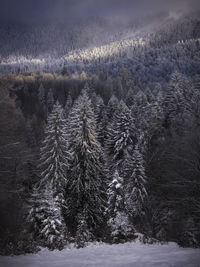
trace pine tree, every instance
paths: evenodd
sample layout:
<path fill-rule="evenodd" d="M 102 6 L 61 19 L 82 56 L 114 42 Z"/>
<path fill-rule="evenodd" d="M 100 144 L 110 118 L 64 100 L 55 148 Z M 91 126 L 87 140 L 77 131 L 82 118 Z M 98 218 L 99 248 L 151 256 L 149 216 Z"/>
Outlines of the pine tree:
<path fill-rule="evenodd" d="M 66 177 L 69 155 L 67 151 L 67 144 L 65 131 L 66 123 L 63 114 L 63 110 L 58 101 L 54 106 L 51 114 L 49 115 L 45 132 L 45 137 L 40 150 L 39 169 L 41 178 L 34 188 L 31 201 L 32 206 L 33 206 L 29 213 L 28 220 L 31 225 L 32 231 L 34 234 L 34 239 L 38 241 L 41 245 L 46 246 L 51 249 L 58 248 L 63 248 L 66 236 L 66 229 L 63 217 L 63 212 L 65 201 L 64 196 L 67 179 Z"/>
<path fill-rule="evenodd" d="M 107 113 L 108 123 L 109 125 L 112 121 L 114 117 L 115 113 L 117 113 L 119 105 L 119 101 L 115 95 L 112 95 L 112 96 L 109 101 L 107 107 Z"/>
<path fill-rule="evenodd" d="M 106 203 L 106 180 L 104 158 L 100 143 L 97 141 L 96 132 L 95 116 L 91 106 L 91 102 L 87 94 L 86 90 L 83 90 L 81 94 L 75 103 L 70 113 L 69 118 L 70 123 L 69 132 L 70 139 L 69 143 L 69 147 L 72 157 L 69 169 L 66 196 L 66 204 L 67 208 L 66 213 L 67 220 L 71 222 L 71 228 L 74 233 L 75 237 L 80 236 L 80 229 L 86 229 L 85 224 L 92 234 L 89 236 L 95 236 L 97 230 L 103 222 L 103 215 Z M 77 228 L 80 220 L 84 222 L 82 228 Z M 88 234 L 82 232 L 82 236 L 86 235 Z"/>
<path fill-rule="evenodd" d="M 146 127 L 145 119 L 146 117 L 145 115 L 148 102 L 147 103 L 147 98 L 143 91 L 139 90 L 135 96 L 135 99 L 133 104 L 131 108 L 132 117 L 134 118 L 134 122 L 137 129 L 144 129 L 144 127 Z"/>
<path fill-rule="evenodd" d="M 112 180 L 112 181 L 109 185 L 107 192 L 108 196 L 108 207 L 106 211 L 108 218 L 108 220 L 109 234 L 112 242 L 122 242 L 126 241 L 134 236 L 134 229 L 130 222 L 129 217 L 126 211 L 124 200 L 125 194 L 124 189 L 123 180 L 119 175 L 119 174 L 117 170 L 115 170 Z"/>
<path fill-rule="evenodd" d="M 135 127 L 137 130 L 137 138 L 141 150 L 145 155 L 147 148 L 148 142 L 151 135 L 150 133 L 151 131 L 152 124 L 151 109 L 151 105 L 148 103 L 146 94 L 143 91 L 139 90 L 135 97 L 135 100 L 133 105 L 131 108 L 131 113 L 134 121 Z"/>
<path fill-rule="evenodd" d="M 97 113 L 96 111 L 97 131 L 97 136 L 99 141 L 104 148 L 105 143 L 107 139 L 107 132 L 108 134 L 107 127 L 108 127 L 107 122 L 108 122 L 107 115 L 106 106 L 105 106 L 101 97 L 99 97 L 97 103 L 97 108 L 96 106 Z"/>
<path fill-rule="evenodd" d="M 128 180 L 128 182 L 126 188 L 126 205 L 127 209 L 132 216 L 133 218 L 142 217 L 143 215 L 143 205 L 147 197 L 146 183 L 147 183 L 146 179 L 144 163 L 143 157 L 139 150 L 138 145 L 136 145 L 133 153 L 132 164 L 132 172 Z"/>
<path fill-rule="evenodd" d="M 174 131 L 178 133 L 180 135 L 183 130 L 183 128 L 184 122 L 187 117 L 187 111 L 190 110 L 190 101 L 189 101 L 191 97 L 188 88 L 188 81 L 181 74 L 176 71 L 172 75 L 170 83 L 164 101 L 164 108 L 166 119 L 166 126 L 170 131 Z"/>
<path fill-rule="evenodd" d="M 97 125 L 101 120 L 102 116 L 101 115 L 103 111 L 105 108 L 104 102 L 102 98 L 100 97 L 102 96 L 97 95 L 95 103 L 95 107 L 94 111 L 97 118 Z"/>
<path fill-rule="evenodd" d="M 81 212 L 77 214 L 76 219 L 77 223 L 77 227 L 75 239 L 75 242 L 78 248 L 83 247 L 89 242 L 95 239 L 94 235 L 92 234 L 92 230 L 88 224 L 86 218 L 87 218 L 91 215 L 89 213 L 88 215 L 88 210 L 87 205 Z"/>
<path fill-rule="evenodd" d="M 68 165 L 69 155 L 67 151 L 67 145 L 65 129 L 66 125 L 66 120 L 64 119 L 63 110 L 60 104 L 57 101 L 55 105 L 54 105 L 52 113 L 49 115 L 47 125 L 45 131 L 45 138 L 43 142 L 42 141 L 42 146 L 40 150 L 40 163 L 39 167 L 41 171 L 40 176 L 41 177 L 40 184 L 41 187 L 53 187 L 55 195 L 59 196 L 62 203 L 64 201 L 63 197 L 64 193 L 64 188 L 66 184 L 67 180 L 66 173 Z"/>
<path fill-rule="evenodd" d="M 66 241 L 67 233 L 64 220 L 63 220 L 61 208 L 58 199 L 54 197 L 54 191 L 50 186 L 44 190 L 39 190 L 35 187 L 30 201 L 32 208 L 31 208 L 27 218 L 27 222 L 29 223 L 31 229 L 30 229 L 33 234 L 34 240 L 38 241 L 40 245 L 48 247 L 49 249 L 53 249 L 57 248 L 62 249 Z"/>
<path fill-rule="evenodd" d="M 118 108 L 119 112 L 116 115 L 113 122 L 109 128 L 107 146 L 108 155 L 110 156 L 113 167 L 115 168 L 117 167 L 120 174 L 121 176 L 123 172 L 123 165 L 128 156 L 132 151 L 134 144 L 135 140 L 135 136 L 136 130 L 135 132 L 133 121 L 130 110 L 128 108 L 123 101 L 120 101 L 120 104 Z"/>
<path fill-rule="evenodd" d="M 92 99 L 94 95 L 95 98 L 96 96 L 95 88 L 96 80 L 94 79 L 90 79 L 87 83 L 86 81 L 85 88 L 87 91 L 88 95 L 90 98 L 92 102 L 93 103 Z"/>
<path fill-rule="evenodd" d="M 164 114 L 163 108 L 163 104 L 164 98 L 163 91 L 162 87 L 158 87 L 157 90 L 155 97 L 154 108 L 155 109 L 156 117 L 160 119 L 161 118 L 163 118 Z"/>
<path fill-rule="evenodd" d="M 119 106 L 119 101 L 115 95 L 112 95 L 109 101 L 108 102 L 107 106 L 105 108 L 102 113 L 102 120 L 99 126 L 99 128 L 100 132 L 98 132 L 98 136 L 100 136 L 100 139 L 103 145 L 105 145 L 107 141 L 109 136 L 108 135 L 110 125 L 112 124 L 115 116 L 118 112 Z"/>

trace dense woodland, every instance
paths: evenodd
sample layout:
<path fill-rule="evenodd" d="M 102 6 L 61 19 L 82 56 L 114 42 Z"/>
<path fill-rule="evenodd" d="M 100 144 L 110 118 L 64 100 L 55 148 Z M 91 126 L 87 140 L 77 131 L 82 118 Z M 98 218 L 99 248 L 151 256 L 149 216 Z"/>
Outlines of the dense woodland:
<path fill-rule="evenodd" d="M 99 18 L 95 18 L 79 23 L 75 23 L 72 32 L 71 24 L 67 25 L 59 24 L 46 24 L 42 27 L 37 25 L 33 28 L 21 25 L 12 24 L 8 27 L 0 26 L 0 37 L 3 47 L 0 53 L 0 73 L 5 74 L 27 72 L 54 72 L 61 73 L 64 66 L 67 66 L 67 71 L 71 75 L 76 72 L 80 73 L 84 71 L 90 74 L 96 74 L 101 71 L 108 76 L 116 77 L 122 68 L 127 68 L 131 74 L 135 78 L 145 87 L 154 88 L 156 83 L 160 83 L 165 87 L 174 71 L 178 70 L 188 76 L 195 75 L 200 72 L 199 60 L 200 56 L 200 40 L 200 27 L 199 12 L 182 17 L 177 20 L 173 20 L 166 17 L 160 24 L 159 16 L 143 18 L 141 21 L 127 21 L 124 25 L 117 20 L 111 20 Z"/>
<path fill-rule="evenodd" d="M 193 247 L 200 247 L 200 87 L 200 76 L 199 21 L 190 19 L 190 23 L 176 23 L 167 25 L 163 30 L 147 38 L 139 37 L 134 43 L 131 39 L 117 41 L 94 48 L 71 52 L 70 59 L 75 62 L 73 66 L 67 59 L 61 58 L 62 64 L 48 72 L 42 72 L 40 67 L 32 69 L 20 63 L 13 69 L 12 64 L 1 63 L 2 74 L 11 73 L 0 78 L 0 175 L 1 190 L 0 199 L 0 254 L 18 254 L 37 251 L 38 246 L 61 249 L 69 243 L 73 243 L 78 247 L 86 246 L 89 242 L 100 241 L 111 243 L 126 242 L 137 238 L 146 243 L 174 241 L 182 246 Z"/>

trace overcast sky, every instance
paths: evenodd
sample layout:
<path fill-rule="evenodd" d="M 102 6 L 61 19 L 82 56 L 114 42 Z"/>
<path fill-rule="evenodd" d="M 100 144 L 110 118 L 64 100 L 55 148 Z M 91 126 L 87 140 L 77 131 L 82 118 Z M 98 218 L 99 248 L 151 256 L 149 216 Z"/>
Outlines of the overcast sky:
<path fill-rule="evenodd" d="M 1 19 L 8 20 L 6 19 L 29 21 L 41 21 L 45 19 L 50 19 L 54 20 L 63 19 L 80 18 L 94 16 L 98 15 L 101 16 L 115 16 L 113 15 L 132 17 L 136 17 L 144 15 L 147 13 L 152 13 L 162 11 L 172 11 L 176 10 L 181 11 L 188 11 L 193 9 L 195 10 L 200 8 L 200 0 L 0 0 L 0 15 Z"/>

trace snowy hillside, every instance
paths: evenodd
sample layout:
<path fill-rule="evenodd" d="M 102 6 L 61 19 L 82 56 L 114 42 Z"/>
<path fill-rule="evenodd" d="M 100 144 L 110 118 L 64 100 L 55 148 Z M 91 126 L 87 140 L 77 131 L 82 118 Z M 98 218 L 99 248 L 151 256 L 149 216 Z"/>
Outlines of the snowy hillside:
<path fill-rule="evenodd" d="M 148 267 L 200 267 L 200 249 L 182 248 L 178 247 L 175 243 L 171 243 L 163 245 L 145 245 L 138 242 L 134 243 L 119 244 L 117 245 L 107 245 L 103 244 L 99 245 L 92 245 L 88 247 L 79 249 L 67 249 L 60 251 L 48 251 L 47 249 L 41 250 L 38 254 L 22 255 L 20 256 L 0 257 L 0 266 L 5 267 L 57 267 L 84 267 L 88 266 L 95 267 Z"/>
<path fill-rule="evenodd" d="M 161 82 L 161 78 L 156 80 L 156 76 L 165 76 L 167 81 L 174 70 L 178 70 L 188 76 L 192 76 L 196 74 L 200 71 L 199 58 L 199 39 L 200 35 L 199 28 L 199 19 L 195 16 L 186 16 L 177 21 L 172 19 L 168 20 L 164 20 L 159 25 L 155 18 L 147 21 L 139 24 L 132 24 L 127 22 L 122 26 L 117 25 L 113 26 L 115 23 L 110 21 L 97 19 L 86 22 L 82 25 L 76 24 L 72 33 L 69 24 L 67 28 L 60 24 L 31 29 L 24 29 L 24 33 L 28 30 L 27 35 L 22 35 L 18 36 L 15 31 L 20 31 L 18 28 L 10 26 L 9 31 L 2 26 L 0 28 L 0 39 L 4 44 L 3 49 L 0 53 L 0 74 L 41 71 L 52 72 L 61 72 L 63 66 L 67 66 L 69 73 L 79 72 L 96 73 L 101 72 L 116 75 L 122 67 L 126 67 L 134 76 L 136 72 L 144 84 L 151 75 L 150 80 L 155 80 L 155 82 Z M 13 44 L 15 45 L 16 53 L 10 53 Z M 27 46 L 21 45 L 22 39 Z M 28 34 L 29 40 L 26 40 Z M 13 35 L 14 39 L 10 40 Z"/>

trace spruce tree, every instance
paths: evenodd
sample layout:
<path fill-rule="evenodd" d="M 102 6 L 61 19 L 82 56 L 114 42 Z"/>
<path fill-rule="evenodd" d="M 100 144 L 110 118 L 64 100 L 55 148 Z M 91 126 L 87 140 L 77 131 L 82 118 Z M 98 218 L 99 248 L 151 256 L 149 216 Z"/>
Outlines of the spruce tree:
<path fill-rule="evenodd" d="M 128 156 L 132 151 L 134 145 L 135 139 L 135 135 L 136 131 L 135 130 L 133 121 L 130 110 L 129 109 L 123 101 L 121 100 L 118 108 L 119 112 L 116 115 L 112 124 L 110 125 L 108 135 L 107 148 L 108 154 L 112 163 L 113 167 L 115 168 L 117 167 L 120 174 L 122 176 L 124 163 Z"/>
<path fill-rule="evenodd" d="M 181 74 L 176 71 L 172 75 L 166 95 L 164 101 L 164 108 L 166 120 L 165 126 L 169 129 L 170 132 L 177 132 L 180 136 L 183 130 L 184 122 L 187 117 L 188 110 L 190 110 L 190 101 L 191 97 L 190 94 L 190 90 L 188 90 L 188 81 Z"/>
<path fill-rule="evenodd" d="M 108 103 L 107 108 L 107 112 L 108 124 L 110 124 L 111 123 L 113 119 L 115 114 L 117 113 L 119 105 L 119 101 L 117 97 L 114 95 L 112 95 Z"/>
<path fill-rule="evenodd" d="M 72 157 L 70 162 L 66 195 L 66 213 L 67 221 L 71 222 L 70 226 L 76 238 L 81 235 L 80 241 L 84 235 L 88 236 L 87 232 L 89 228 L 91 238 L 97 234 L 97 231 L 104 222 L 103 216 L 106 203 L 106 180 L 104 158 L 101 146 L 97 139 L 95 117 L 90 100 L 85 89 L 81 94 L 75 103 L 70 113 L 69 118 L 70 123 L 69 128 L 69 147 Z M 80 219 L 83 223 L 82 228 L 80 228 Z"/>
<path fill-rule="evenodd" d="M 109 137 L 109 134 L 108 136 L 110 125 L 112 124 L 116 114 L 117 114 L 119 107 L 119 102 L 118 98 L 114 95 L 112 95 L 106 107 L 102 111 L 102 120 L 98 126 L 98 135 L 104 147 Z"/>
<path fill-rule="evenodd" d="M 128 182 L 126 186 L 126 207 L 133 219 L 134 218 L 139 218 L 143 216 L 143 206 L 147 197 L 146 182 L 147 184 L 146 178 L 144 162 L 143 157 L 139 149 L 138 145 L 136 145 L 132 156 L 132 171 L 130 176 L 129 177 Z"/>
<path fill-rule="evenodd" d="M 90 225 L 88 223 L 86 217 L 87 219 L 90 215 L 89 213 L 88 215 L 88 210 L 87 205 L 81 212 L 77 214 L 76 219 L 77 223 L 77 227 L 75 239 L 76 246 L 79 248 L 79 247 L 83 247 L 89 242 L 95 239 L 95 238 L 92 232 L 93 232 Z"/>
<path fill-rule="evenodd" d="M 102 146 L 105 147 L 106 141 L 107 141 L 108 133 L 107 127 L 108 127 L 107 123 L 108 119 L 107 118 L 107 114 L 105 109 L 102 109 L 101 114 L 101 118 L 98 124 L 97 125 L 97 133 L 98 139 Z"/>
<path fill-rule="evenodd" d="M 62 212 L 58 198 L 54 198 L 54 189 L 50 187 L 40 190 L 35 187 L 31 198 L 30 203 L 32 207 L 29 212 L 27 220 L 30 226 L 30 229 L 33 234 L 34 240 L 36 240 L 40 245 L 48 247 L 49 249 L 53 249 L 57 248 L 62 249 L 66 241 L 67 236 L 67 232 L 64 220 L 63 219 Z"/>
<path fill-rule="evenodd" d="M 41 179 L 40 182 L 40 186 L 46 188 L 44 187 L 49 187 L 53 188 L 55 195 L 60 197 L 61 202 L 65 201 L 64 200 L 64 190 L 67 180 L 66 174 L 68 165 L 69 155 L 67 151 L 66 131 L 65 129 L 66 125 L 66 121 L 64 117 L 63 110 L 60 104 L 58 102 L 54 105 L 52 113 L 49 115 L 45 132 L 45 138 L 43 142 L 42 141 L 42 146 L 40 150 L 40 162 L 39 167 L 41 171 L 40 174 Z"/>
<path fill-rule="evenodd" d="M 51 249 L 58 248 L 62 248 L 65 241 L 66 228 L 63 216 L 63 212 L 65 201 L 64 197 L 67 180 L 66 174 L 68 165 L 69 155 L 67 151 L 66 130 L 66 120 L 64 119 L 63 110 L 60 104 L 56 102 L 51 113 L 48 118 L 47 125 L 45 131 L 45 137 L 40 150 L 39 168 L 40 180 L 35 186 L 31 201 L 33 206 L 29 213 L 28 220 L 31 224 L 34 235 L 34 239 L 39 241 L 41 245 L 49 247 Z"/>
<path fill-rule="evenodd" d="M 112 180 L 108 187 L 107 193 L 108 197 L 108 207 L 106 211 L 108 217 L 109 239 L 111 239 L 111 242 L 122 242 L 126 241 L 134 236 L 134 229 L 129 219 L 129 215 L 127 214 L 124 199 L 125 201 L 124 183 L 123 179 L 119 176 L 119 174 L 117 170 L 116 169 L 113 175 Z"/>

